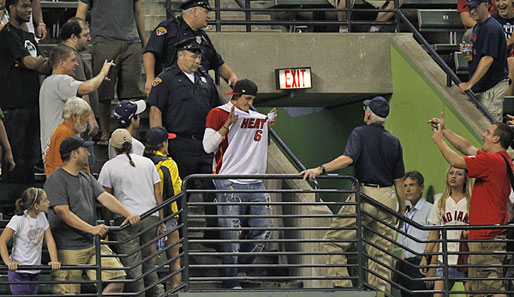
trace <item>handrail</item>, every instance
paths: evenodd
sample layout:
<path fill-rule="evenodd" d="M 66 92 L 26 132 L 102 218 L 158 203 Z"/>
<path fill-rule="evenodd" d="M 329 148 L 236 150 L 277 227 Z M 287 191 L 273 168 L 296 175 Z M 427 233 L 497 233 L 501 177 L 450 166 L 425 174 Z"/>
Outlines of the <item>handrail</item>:
<path fill-rule="evenodd" d="M 463 82 L 459 78 L 453 71 L 442 59 L 421 34 L 407 18 L 401 10 L 397 9 L 396 13 L 398 16 L 399 21 L 403 21 L 407 26 L 416 39 L 422 44 L 425 49 L 434 60 L 442 69 L 453 82 L 457 85 Z M 471 90 L 467 90 L 465 93 L 484 115 L 488 118 L 491 123 L 495 123 L 496 120 L 483 105 L 476 96 Z"/>

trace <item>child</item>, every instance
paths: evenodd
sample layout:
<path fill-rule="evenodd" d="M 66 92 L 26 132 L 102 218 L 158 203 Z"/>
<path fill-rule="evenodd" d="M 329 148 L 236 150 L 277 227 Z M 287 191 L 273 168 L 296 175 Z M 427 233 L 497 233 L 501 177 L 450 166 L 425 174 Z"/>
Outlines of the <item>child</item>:
<path fill-rule="evenodd" d="M 39 284 L 16 284 L 16 282 L 39 281 L 39 270 L 18 270 L 18 265 L 41 265 L 42 244 L 43 236 L 46 241 L 51 260 L 48 264 L 54 270 L 59 270 L 61 265 L 58 261 L 56 246 L 48 222 L 44 213 L 48 211 L 50 203 L 44 190 L 43 189 L 31 187 L 24 191 L 21 198 L 15 202 L 16 212 L 0 236 L 0 253 L 4 262 L 8 267 L 8 281 L 15 284 L 10 285 L 11 291 L 13 295 L 37 295 Z M 8 253 L 7 242 L 14 236 L 12 251 L 10 258 Z"/>
<path fill-rule="evenodd" d="M 144 156 L 150 158 L 154 163 L 158 171 L 161 180 L 160 184 L 163 200 L 168 199 L 181 192 L 182 180 L 180 179 L 177 165 L 173 159 L 167 156 L 169 139 L 173 139 L 177 136 L 172 133 L 168 134 L 167 130 L 163 126 L 158 126 L 148 130 L 145 137 L 146 143 Z M 166 251 L 168 259 L 177 258 L 170 263 L 170 273 L 176 273 L 171 276 L 170 290 L 181 286 L 181 273 L 177 272 L 181 267 L 179 255 L 179 233 L 177 228 L 178 220 L 178 216 L 174 216 L 166 221 L 166 226 L 167 230 L 177 229 L 167 236 L 166 247 L 173 246 Z M 178 212 L 177 201 L 171 202 L 171 208 L 167 207 L 164 210 L 164 217 L 168 217 L 172 214 Z"/>

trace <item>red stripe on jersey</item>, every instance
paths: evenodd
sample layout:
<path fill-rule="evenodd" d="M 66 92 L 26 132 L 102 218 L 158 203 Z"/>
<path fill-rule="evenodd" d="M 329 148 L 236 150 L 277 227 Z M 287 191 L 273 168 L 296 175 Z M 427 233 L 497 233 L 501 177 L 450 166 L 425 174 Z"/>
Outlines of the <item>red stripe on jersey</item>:
<path fill-rule="evenodd" d="M 210 128 L 216 131 L 220 129 L 229 117 L 229 112 L 226 111 L 220 108 L 213 108 L 209 113 L 206 119 L 206 128 Z M 223 158 L 223 154 L 228 146 L 228 141 L 227 136 L 229 131 L 227 129 L 227 132 L 219 147 L 218 151 L 216 152 L 215 157 L 216 166 L 213 171 L 213 174 L 217 174 L 221 170 Z"/>

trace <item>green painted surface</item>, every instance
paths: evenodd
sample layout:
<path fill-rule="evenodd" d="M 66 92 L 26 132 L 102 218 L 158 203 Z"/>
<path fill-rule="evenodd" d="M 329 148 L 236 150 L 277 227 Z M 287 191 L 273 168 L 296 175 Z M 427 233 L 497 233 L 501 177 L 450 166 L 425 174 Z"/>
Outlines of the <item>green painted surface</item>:
<path fill-rule="evenodd" d="M 391 64 L 393 83 L 393 95 L 391 99 L 391 113 L 385 127 L 399 138 L 403 147 L 406 170 L 418 170 L 425 176 L 425 190 L 430 186 L 434 187 L 436 193 L 442 192 L 445 184 L 445 174 L 448 164 L 432 141 L 432 131 L 426 121 L 433 117 L 438 117 L 441 111 L 444 112 L 447 126 L 460 135 L 469 140 L 477 147 L 481 147 L 480 136 L 473 133 L 453 110 L 445 104 L 445 98 L 437 91 L 423 74 L 415 68 L 398 47 L 393 43 L 391 47 Z"/>

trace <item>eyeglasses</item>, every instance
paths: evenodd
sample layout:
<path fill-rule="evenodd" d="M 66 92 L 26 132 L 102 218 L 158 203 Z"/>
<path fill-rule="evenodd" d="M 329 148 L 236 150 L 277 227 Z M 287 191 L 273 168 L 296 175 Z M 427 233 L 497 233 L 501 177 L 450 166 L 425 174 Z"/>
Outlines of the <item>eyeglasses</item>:
<path fill-rule="evenodd" d="M 364 105 L 363 106 L 363 110 L 366 111 L 368 106 Z"/>

